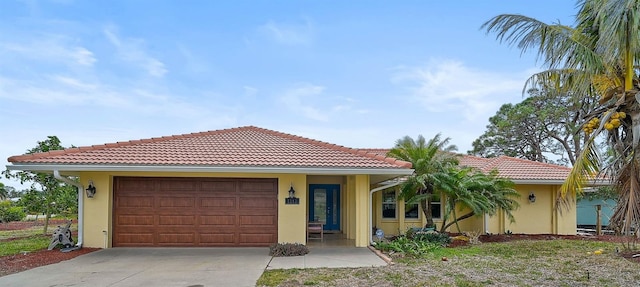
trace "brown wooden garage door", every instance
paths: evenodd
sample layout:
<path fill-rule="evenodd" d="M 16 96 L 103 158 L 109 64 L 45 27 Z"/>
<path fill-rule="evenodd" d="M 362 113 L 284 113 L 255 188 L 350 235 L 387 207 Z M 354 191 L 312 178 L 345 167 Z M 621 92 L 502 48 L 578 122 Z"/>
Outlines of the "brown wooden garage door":
<path fill-rule="evenodd" d="M 196 178 L 163 178 L 115 177 L 114 185 L 113 247 L 186 246 L 267 246 L 277 241 L 277 179 Z"/>

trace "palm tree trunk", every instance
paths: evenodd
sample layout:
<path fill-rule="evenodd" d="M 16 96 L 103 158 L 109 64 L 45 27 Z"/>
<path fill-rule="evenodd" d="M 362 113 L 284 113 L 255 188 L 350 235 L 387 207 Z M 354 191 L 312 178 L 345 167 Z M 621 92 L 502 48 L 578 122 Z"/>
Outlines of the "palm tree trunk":
<path fill-rule="evenodd" d="M 424 214 L 427 221 L 425 228 L 429 228 L 434 227 L 435 223 L 434 225 L 432 214 L 431 201 L 430 199 L 425 199 L 427 200 L 422 200 L 420 203 Z"/>
<path fill-rule="evenodd" d="M 469 218 L 475 215 L 475 212 L 472 211 L 472 212 L 467 213 L 461 216 L 450 223 L 449 223 L 445 226 L 443 226 L 443 230 L 449 227 L 454 224 L 455 224 L 459 221 Z"/>

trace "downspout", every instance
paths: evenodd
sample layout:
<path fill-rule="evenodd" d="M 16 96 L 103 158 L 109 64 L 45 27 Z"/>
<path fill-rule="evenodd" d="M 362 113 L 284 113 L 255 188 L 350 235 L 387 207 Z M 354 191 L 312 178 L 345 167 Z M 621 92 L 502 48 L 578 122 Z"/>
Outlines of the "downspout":
<path fill-rule="evenodd" d="M 370 191 L 370 195 L 368 199 L 369 200 L 368 205 L 368 215 L 370 226 L 373 226 L 372 210 L 373 208 L 372 203 L 372 199 L 373 193 L 387 188 L 396 186 L 400 184 L 401 183 L 399 179 L 396 179 L 396 182 L 386 185 L 375 188 L 371 190 Z M 375 243 L 373 240 L 373 235 L 371 231 L 371 230 L 367 233 L 369 233 L 369 241 L 371 245 L 375 245 Z"/>
<path fill-rule="evenodd" d="M 485 234 L 489 234 L 488 219 L 489 216 L 485 211 L 484 216 L 484 230 L 485 228 L 484 233 Z"/>
<path fill-rule="evenodd" d="M 84 199 L 84 187 L 79 183 L 73 181 L 66 177 L 60 175 L 59 170 L 53 170 L 54 177 L 57 179 L 62 181 L 67 184 L 72 185 L 76 187 L 78 191 L 78 241 L 75 247 L 82 247 L 83 243 L 83 225 L 84 209 L 83 205 Z"/>

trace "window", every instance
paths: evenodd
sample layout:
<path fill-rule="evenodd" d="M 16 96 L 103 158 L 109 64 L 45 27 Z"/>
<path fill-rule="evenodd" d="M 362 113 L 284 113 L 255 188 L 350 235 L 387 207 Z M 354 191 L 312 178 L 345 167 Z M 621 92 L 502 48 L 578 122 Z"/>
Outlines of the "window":
<path fill-rule="evenodd" d="M 431 200 L 432 217 L 435 218 L 441 218 L 441 199 L 439 195 L 432 195 Z"/>
<path fill-rule="evenodd" d="M 414 203 L 410 204 L 405 204 L 405 219 L 418 219 L 420 211 L 418 203 Z"/>
<path fill-rule="evenodd" d="M 395 219 L 396 217 L 396 209 L 397 203 L 396 198 L 396 194 L 395 190 L 387 190 L 382 192 L 382 218 L 385 219 Z"/>

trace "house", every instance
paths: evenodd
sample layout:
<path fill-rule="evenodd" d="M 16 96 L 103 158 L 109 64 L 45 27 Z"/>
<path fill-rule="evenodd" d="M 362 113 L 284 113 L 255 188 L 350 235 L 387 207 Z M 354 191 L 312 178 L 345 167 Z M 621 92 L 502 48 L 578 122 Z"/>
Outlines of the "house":
<path fill-rule="evenodd" d="M 540 234 L 555 234 L 572 235 L 576 234 L 576 213 L 575 202 L 565 210 L 559 210 L 555 208 L 555 203 L 560 187 L 568 175 L 571 169 L 567 167 L 505 156 L 501 156 L 493 158 L 484 158 L 468 155 L 462 155 L 460 159 L 460 165 L 474 167 L 486 173 L 495 169 L 502 176 L 510 179 L 516 184 L 515 188 L 520 195 L 518 200 L 520 207 L 511 213 L 515 216 L 515 222 L 511 222 L 501 210 L 494 216 L 487 215 L 472 217 L 459 222 L 461 231 L 473 231 L 481 233 L 502 234 L 507 233 Z M 423 215 L 422 210 L 418 204 L 405 204 L 403 200 L 397 198 L 399 187 L 384 190 L 375 194 L 373 198 L 374 228 L 383 230 L 385 234 L 401 234 L 410 228 L 425 226 L 426 220 Z M 442 222 L 443 199 L 436 197 L 432 204 L 432 213 L 435 225 L 439 228 Z M 364 149 L 367 151 L 380 154 L 386 154 L 389 149 Z M 447 230 L 458 231 L 452 226 Z M 458 214 L 464 213 L 460 210 Z"/>
<path fill-rule="evenodd" d="M 398 185 L 397 179 L 412 174 L 411 163 L 387 157 L 376 150 L 359 150 L 256 127 L 249 126 L 236 128 L 92 146 L 10 157 L 8 169 L 51 172 L 58 178 L 78 187 L 80 193 L 78 243 L 87 247 L 238 246 L 266 246 L 278 242 L 307 243 L 307 222 L 322 222 L 325 230 L 341 233 L 358 247 L 369 246 L 374 225 L 390 231 L 402 229 L 411 224 L 421 224 L 420 211 L 406 212 L 402 201 L 396 201 L 396 219 L 383 218 L 384 192 Z M 553 200 L 564 175 L 555 171 L 559 167 L 509 158 L 501 158 L 488 160 L 469 157 L 469 164 L 483 168 L 495 167 L 509 175 L 518 175 L 519 190 L 527 197 L 531 192 L 537 196 L 535 204 L 527 205 L 523 203 L 515 224 L 508 223 L 499 215 L 486 220 L 476 218 L 467 220 L 469 230 L 481 225 L 489 232 L 555 233 L 566 234 L 575 233 L 575 210 L 560 216 L 553 208 Z M 77 177 L 80 183 L 71 181 L 69 177 Z"/>

